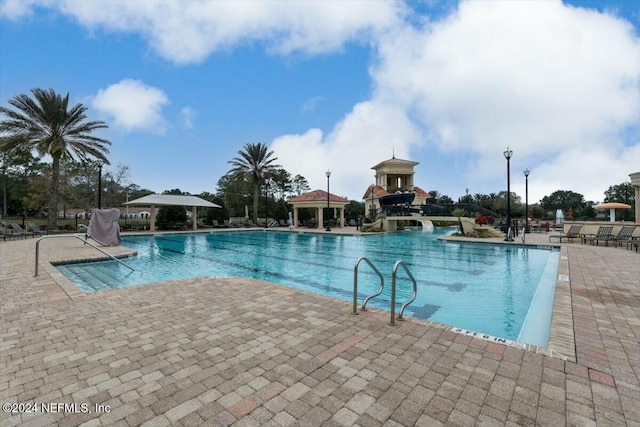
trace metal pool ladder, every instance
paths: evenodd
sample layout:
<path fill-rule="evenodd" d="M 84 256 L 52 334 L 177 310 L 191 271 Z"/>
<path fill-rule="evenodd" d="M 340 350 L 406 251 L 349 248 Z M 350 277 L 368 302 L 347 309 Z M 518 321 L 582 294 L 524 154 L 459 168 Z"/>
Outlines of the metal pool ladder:
<path fill-rule="evenodd" d="M 391 316 L 390 325 L 395 325 L 395 320 L 394 316 L 395 312 L 396 281 L 397 277 L 397 270 L 401 265 L 411 280 L 413 284 L 413 292 L 412 296 L 409 301 L 403 304 L 400 309 L 399 314 L 397 317 L 398 320 L 404 320 L 403 313 L 406 307 L 416 299 L 417 293 L 417 283 L 414 277 L 411 273 L 406 265 L 403 261 L 400 260 L 395 263 L 392 274 L 391 304 Z"/>
<path fill-rule="evenodd" d="M 392 273 L 391 305 L 390 310 L 391 312 L 390 325 L 395 326 L 395 303 L 397 271 L 401 265 L 413 283 L 413 294 L 409 301 L 408 301 L 401 306 L 397 320 L 404 320 L 403 313 L 406 307 L 416 299 L 417 293 L 417 282 L 403 261 L 400 260 L 395 263 Z M 381 294 L 384 288 L 384 278 L 380 272 L 367 257 L 361 257 L 356 262 L 354 268 L 354 283 L 353 304 L 352 315 L 358 315 L 357 304 L 358 268 L 361 262 L 365 261 L 380 278 L 380 287 L 376 293 L 364 299 L 361 310 L 366 311 L 366 305 L 369 300 Z"/>
<path fill-rule="evenodd" d="M 76 234 L 68 235 L 57 235 L 43 236 L 39 238 L 36 242 L 35 259 L 35 277 L 37 277 L 39 273 L 39 247 L 40 243 L 43 239 L 56 238 L 67 238 L 71 237 L 76 238 L 82 241 L 110 258 L 115 261 L 134 271 L 135 269 L 114 256 L 96 246 L 81 236 Z"/>
<path fill-rule="evenodd" d="M 358 268 L 361 261 L 365 261 L 378 276 L 380 279 L 380 287 L 378 291 L 374 294 L 364 299 L 361 310 L 366 311 L 366 305 L 369 300 L 381 294 L 384 288 L 384 278 L 380 272 L 373 264 L 369 259 L 365 257 L 360 257 L 356 262 L 354 268 L 354 282 L 353 305 L 353 309 L 352 314 L 356 315 L 358 314 L 357 305 L 357 296 L 358 274 Z"/>

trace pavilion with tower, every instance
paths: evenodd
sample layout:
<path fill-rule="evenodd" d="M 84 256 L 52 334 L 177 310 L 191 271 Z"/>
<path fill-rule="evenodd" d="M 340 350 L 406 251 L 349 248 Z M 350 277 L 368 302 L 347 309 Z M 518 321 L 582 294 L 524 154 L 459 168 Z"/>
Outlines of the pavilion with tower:
<path fill-rule="evenodd" d="M 363 196 L 366 206 L 365 211 L 368 217 L 374 219 L 380 208 L 380 197 L 389 195 L 400 192 L 414 192 L 415 196 L 413 204 L 418 205 L 424 204 L 427 199 L 431 197 L 429 193 L 414 184 L 414 168 L 419 162 L 395 158 L 395 154 L 392 158 L 379 163 L 371 168 L 375 171 L 375 183 L 367 188 Z"/>

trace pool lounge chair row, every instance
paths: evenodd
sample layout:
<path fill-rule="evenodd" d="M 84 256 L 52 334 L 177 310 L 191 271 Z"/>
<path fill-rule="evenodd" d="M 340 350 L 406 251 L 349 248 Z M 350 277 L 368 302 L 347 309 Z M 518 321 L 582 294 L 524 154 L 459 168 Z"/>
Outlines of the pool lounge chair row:
<path fill-rule="evenodd" d="M 622 246 L 624 243 L 628 247 L 632 244 L 634 240 L 632 236 L 636 226 L 623 226 L 617 235 L 613 235 L 613 226 L 600 226 L 596 233 L 597 234 L 588 234 L 582 235 L 582 240 L 583 244 L 589 243 L 597 245 L 601 242 L 604 242 L 607 247 L 611 241 L 616 246 Z"/>
<path fill-rule="evenodd" d="M 5 226 L 0 227 L 0 233 L 5 241 L 12 238 L 14 239 L 23 238 L 30 237 L 28 236 L 34 237 L 46 234 L 45 231 L 41 230 L 37 224 L 32 223 L 28 223 L 28 230 L 30 231 L 25 231 L 19 224 L 15 223 L 10 223 L 11 230 L 8 230 Z"/>
<path fill-rule="evenodd" d="M 617 235 L 613 235 L 613 230 L 614 226 L 610 225 L 604 226 L 600 226 L 595 234 L 582 234 L 581 231 L 582 225 L 572 225 L 566 234 L 558 235 L 553 235 L 549 236 L 549 242 L 554 238 L 558 239 L 562 243 L 563 239 L 570 241 L 579 238 L 583 244 L 590 243 L 593 245 L 599 245 L 600 242 L 604 242 L 607 247 L 611 241 L 616 246 L 622 246 L 622 244 L 626 244 L 628 248 L 632 248 L 635 246 L 637 252 L 638 246 L 638 242 L 640 242 L 640 237 L 634 237 L 633 234 L 636 228 L 636 225 L 628 226 L 623 226 Z"/>

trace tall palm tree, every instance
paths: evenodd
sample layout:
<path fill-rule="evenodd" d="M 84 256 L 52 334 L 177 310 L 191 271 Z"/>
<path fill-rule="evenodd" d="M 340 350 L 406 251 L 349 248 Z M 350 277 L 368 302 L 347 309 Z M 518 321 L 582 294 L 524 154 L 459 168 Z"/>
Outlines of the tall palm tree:
<path fill-rule="evenodd" d="M 108 127 L 103 121 L 86 121 L 86 107 L 79 103 L 69 109 L 69 94 L 63 97 L 52 89 L 47 90 L 36 88 L 31 90 L 33 98 L 26 94 L 21 94 L 8 101 L 16 110 L 0 107 L 0 113 L 7 118 L 0 122 L 0 151 L 9 151 L 18 147 L 35 152 L 41 157 L 48 155 L 52 157 L 52 174 L 47 226 L 48 230 L 55 228 L 59 193 L 60 163 L 62 159 L 71 158 L 80 161 L 86 161 L 92 158 L 109 164 L 106 155 L 109 151 L 106 146 L 111 145 L 110 141 L 89 135 L 95 130 Z"/>
<path fill-rule="evenodd" d="M 273 151 L 269 151 L 265 143 L 246 143 L 241 151 L 237 151 L 239 155 L 228 162 L 234 167 L 228 172 L 236 179 L 251 179 L 253 188 L 253 220 L 257 223 L 259 191 L 262 181 L 271 176 L 274 171 L 282 166 L 273 163 L 278 159 L 273 156 Z"/>

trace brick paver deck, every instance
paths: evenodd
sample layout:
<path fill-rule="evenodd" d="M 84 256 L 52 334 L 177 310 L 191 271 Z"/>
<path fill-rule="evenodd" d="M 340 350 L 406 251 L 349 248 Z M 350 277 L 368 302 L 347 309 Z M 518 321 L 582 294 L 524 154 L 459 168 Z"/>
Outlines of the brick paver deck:
<path fill-rule="evenodd" d="M 34 239 L 0 242 L 0 403 L 50 404 L 49 413 L 0 413 L 0 426 L 82 425 L 147 426 L 179 425 L 238 426 L 434 426 L 443 425 L 640 426 L 640 255 L 624 249 L 563 243 L 564 274 L 570 276 L 563 294 L 556 301 L 554 328 L 560 329 L 558 345 L 573 343 L 573 353 L 561 358 L 457 334 L 445 327 L 411 319 L 389 327 L 387 313 L 373 310 L 353 317 L 348 303 L 260 281 L 234 278 L 206 278 L 167 282 L 85 296 L 75 291 L 46 261 L 92 257 L 94 252 L 77 242 L 65 239 L 43 241 L 41 277 L 34 278 Z"/>

